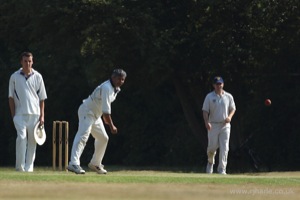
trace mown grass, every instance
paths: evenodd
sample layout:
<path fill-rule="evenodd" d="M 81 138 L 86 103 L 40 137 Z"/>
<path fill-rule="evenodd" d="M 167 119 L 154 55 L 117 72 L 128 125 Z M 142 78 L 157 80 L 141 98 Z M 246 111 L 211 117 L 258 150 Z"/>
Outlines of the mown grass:
<path fill-rule="evenodd" d="M 50 168 L 35 168 L 34 173 L 23 173 L 17 172 L 12 168 L 0 168 L 0 199 L 23 199 L 63 200 L 70 199 L 74 200 L 91 199 L 97 199 L 116 200 L 114 199 L 131 200 L 135 199 L 142 200 L 203 200 L 209 199 L 224 200 L 242 200 L 255 198 L 265 200 L 284 199 L 295 200 L 299 198 L 300 188 L 300 172 L 244 174 L 234 174 L 225 176 L 216 174 L 209 175 L 202 173 L 160 170 L 147 170 L 111 168 L 107 175 L 99 175 L 93 172 L 88 172 L 84 175 L 79 175 L 69 172 L 62 172 L 54 171 Z"/>
<path fill-rule="evenodd" d="M 61 182 L 104 183 L 170 183 L 193 184 L 204 184 L 208 183 L 215 184 L 259 184 L 263 185 L 300 186 L 300 173 L 289 173 L 285 175 L 279 175 L 279 173 L 249 174 L 220 175 L 216 174 L 209 175 L 201 173 L 191 173 L 181 172 L 140 170 L 117 170 L 110 172 L 106 175 L 99 175 L 93 172 L 88 172 L 84 175 L 79 175 L 69 172 L 63 172 L 53 171 L 49 168 L 38 168 L 32 173 L 23 173 L 17 172 L 10 168 L 0 168 L 0 180 L 21 181 L 32 181 Z"/>

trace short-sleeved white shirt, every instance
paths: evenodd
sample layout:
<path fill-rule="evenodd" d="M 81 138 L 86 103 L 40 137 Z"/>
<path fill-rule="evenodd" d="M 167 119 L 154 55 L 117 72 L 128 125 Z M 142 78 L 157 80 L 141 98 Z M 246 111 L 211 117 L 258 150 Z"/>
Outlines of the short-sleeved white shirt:
<path fill-rule="evenodd" d="M 236 108 L 235 103 L 232 95 L 228 92 L 224 91 L 222 95 L 219 95 L 214 92 L 216 91 L 211 91 L 206 97 L 204 101 L 202 110 L 208 112 L 209 114 L 209 122 L 214 123 L 222 123 L 228 116 L 231 110 L 236 110 Z"/>
<path fill-rule="evenodd" d="M 96 88 L 88 98 L 83 101 L 83 102 L 87 107 L 97 118 L 101 116 L 102 116 L 103 113 L 107 114 L 111 114 L 111 103 L 115 100 L 117 95 L 120 90 L 119 86 L 118 88 L 113 87 L 113 86 L 110 80 L 107 80 L 97 87 Z"/>
<path fill-rule="evenodd" d="M 47 99 L 47 96 L 42 75 L 38 72 L 32 68 L 32 73 L 26 78 L 24 74 L 20 68 L 19 70 L 13 73 L 10 78 L 9 85 L 9 98 L 14 98 L 15 108 L 15 115 L 20 115 L 29 114 L 40 115 L 40 101 Z"/>

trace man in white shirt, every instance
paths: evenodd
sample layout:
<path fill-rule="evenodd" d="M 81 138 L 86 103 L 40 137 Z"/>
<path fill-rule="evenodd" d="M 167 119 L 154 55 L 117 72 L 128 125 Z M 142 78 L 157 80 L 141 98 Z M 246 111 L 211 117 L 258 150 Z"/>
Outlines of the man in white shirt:
<path fill-rule="evenodd" d="M 215 157 L 217 149 L 219 148 L 219 158 L 218 173 L 221 174 L 226 175 L 227 158 L 229 149 L 230 129 L 230 123 L 236 109 L 235 103 L 232 95 L 229 93 L 223 90 L 224 84 L 222 77 L 215 77 L 213 83 L 214 91 L 210 92 L 206 97 L 203 104 L 203 116 L 208 133 L 208 145 L 207 150 L 208 160 L 206 172 L 210 174 L 213 173 L 213 166 L 215 162 Z"/>
<path fill-rule="evenodd" d="M 85 174 L 85 171 L 81 168 L 80 163 L 80 158 L 84 149 L 90 134 L 95 138 L 94 147 L 95 148 L 93 156 L 88 166 L 92 170 L 100 174 L 106 174 L 107 172 L 104 168 L 102 162 L 106 149 L 108 141 L 108 136 L 101 118 L 102 117 L 105 124 L 106 124 L 110 127 L 111 133 L 116 134 L 117 132 L 117 128 L 114 124 L 111 117 L 111 103 L 115 100 L 120 88 L 124 83 L 127 75 L 125 71 L 121 69 L 115 69 L 112 74 L 110 79 L 104 82 L 96 88 L 90 96 L 86 99 L 83 102 L 80 106 L 78 111 L 79 123 L 79 127 L 74 140 L 71 152 L 71 156 L 70 161 L 68 166 L 68 170 L 73 172 L 77 174 Z"/>
<path fill-rule="evenodd" d="M 47 97 L 43 79 L 41 74 L 32 68 L 33 62 L 33 57 L 32 53 L 28 52 L 23 52 L 21 55 L 20 60 L 22 68 L 17 71 L 11 75 L 9 83 L 9 105 L 14 124 L 17 131 L 16 148 L 16 170 L 21 171 L 32 172 L 34 167 L 34 163 L 36 150 L 36 142 L 34 138 L 34 128 L 38 121 L 42 126 L 44 123 L 44 109 L 45 105 L 44 101 Z"/>

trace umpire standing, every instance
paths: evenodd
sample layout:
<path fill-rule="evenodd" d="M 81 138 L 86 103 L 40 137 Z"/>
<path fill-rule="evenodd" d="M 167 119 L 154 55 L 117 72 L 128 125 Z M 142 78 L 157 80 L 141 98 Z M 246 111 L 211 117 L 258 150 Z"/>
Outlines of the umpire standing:
<path fill-rule="evenodd" d="M 38 121 L 42 126 L 44 123 L 44 112 L 45 102 L 44 102 L 47 98 L 44 82 L 41 74 L 37 71 L 32 68 L 33 62 L 33 57 L 32 53 L 28 52 L 23 52 L 20 57 L 20 62 L 22 67 L 11 75 L 9 83 L 9 105 L 14 124 L 17 132 L 16 147 L 16 171 L 27 172 L 33 172 L 34 167 L 34 163 L 36 151 L 36 142 L 34 138 L 34 128 Z"/>

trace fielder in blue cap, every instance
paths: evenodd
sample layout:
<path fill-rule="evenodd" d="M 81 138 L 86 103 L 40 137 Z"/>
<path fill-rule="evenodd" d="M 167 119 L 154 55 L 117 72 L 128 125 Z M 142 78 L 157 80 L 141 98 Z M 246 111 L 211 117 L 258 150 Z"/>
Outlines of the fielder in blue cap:
<path fill-rule="evenodd" d="M 215 157 L 217 149 L 219 148 L 219 162 L 217 171 L 220 174 L 226 175 L 226 170 L 229 147 L 230 130 L 231 126 L 230 123 L 236 109 L 235 103 L 232 95 L 229 93 L 223 90 L 224 84 L 222 77 L 216 76 L 213 80 L 214 91 L 210 92 L 206 97 L 203 104 L 203 116 L 208 133 L 208 145 L 207 149 L 208 161 L 207 165 L 206 172 L 210 174 L 213 173 L 213 167 L 215 163 Z"/>

